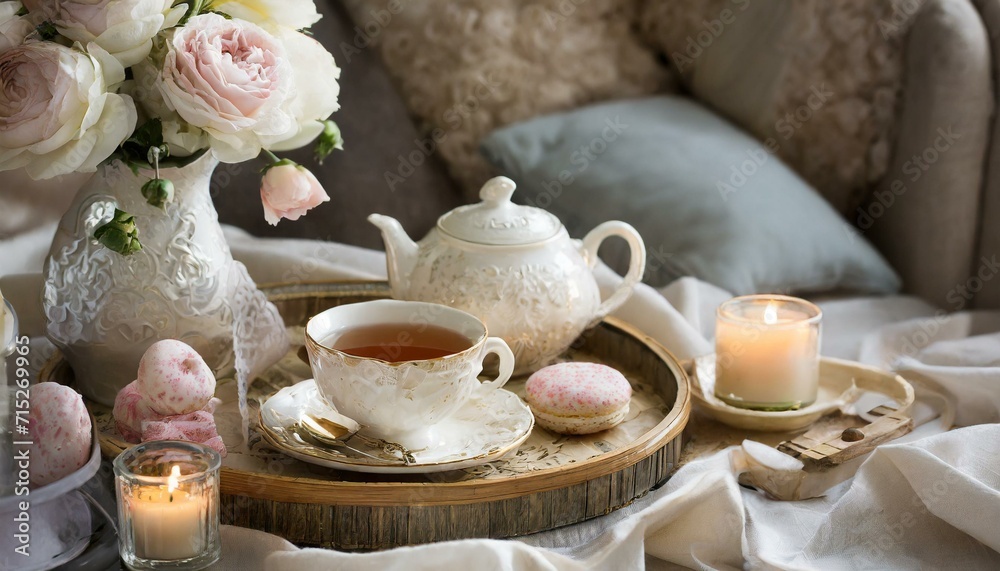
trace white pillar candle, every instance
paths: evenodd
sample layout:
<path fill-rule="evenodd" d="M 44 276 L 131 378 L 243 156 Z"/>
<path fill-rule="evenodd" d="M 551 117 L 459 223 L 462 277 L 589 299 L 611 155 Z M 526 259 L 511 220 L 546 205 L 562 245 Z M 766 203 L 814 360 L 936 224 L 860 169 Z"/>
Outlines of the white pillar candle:
<path fill-rule="evenodd" d="M 170 568 L 176 571 L 202 569 L 219 559 L 221 551 L 219 540 L 219 470 L 222 460 L 217 452 L 199 444 L 177 441 L 152 441 L 127 449 L 114 460 L 118 501 L 120 553 L 127 567 L 134 569 Z"/>
<path fill-rule="evenodd" d="M 129 499 L 135 545 L 135 555 L 141 559 L 162 560 L 181 560 L 196 557 L 206 549 L 206 535 L 203 530 L 208 504 L 207 498 L 195 496 L 176 488 L 180 469 L 175 464 L 167 486 L 139 486 Z"/>
<path fill-rule="evenodd" d="M 717 311 L 716 348 L 717 355 L 715 395 L 732 406 L 761 410 L 790 410 L 807 406 L 815 401 L 819 382 L 820 309 L 812 303 L 794 297 L 771 295 L 757 295 L 734 298 L 722 304 Z"/>

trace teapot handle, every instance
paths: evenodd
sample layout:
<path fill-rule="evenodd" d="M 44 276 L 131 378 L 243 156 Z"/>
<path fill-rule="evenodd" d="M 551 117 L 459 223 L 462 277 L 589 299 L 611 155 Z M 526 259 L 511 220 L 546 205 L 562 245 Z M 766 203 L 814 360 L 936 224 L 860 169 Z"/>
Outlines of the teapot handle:
<path fill-rule="evenodd" d="M 619 236 L 626 240 L 630 249 L 630 257 L 629 268 L 622 283 L 607 299 L 602 302 L 589 326 L 595 325 L 606 316 L 620 307 L 630 296 L 635 286 L 641 279 L 645 270 L 646 256 L 646 251 L 641 237 L 634 227 L 624 222 L 618 221 L 608 221 L 594 228 L 583 238 L 583 246 L 588 256 L 588 262 L 593 268 L 598 258 L 598 248 L 605 239 L 612 236 Z"/>

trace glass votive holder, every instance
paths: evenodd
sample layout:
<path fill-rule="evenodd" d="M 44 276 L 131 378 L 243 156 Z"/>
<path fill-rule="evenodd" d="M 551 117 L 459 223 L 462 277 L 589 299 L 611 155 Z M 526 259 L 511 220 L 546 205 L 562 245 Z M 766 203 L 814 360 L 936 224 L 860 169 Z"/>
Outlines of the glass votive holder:
<path fill-rule="evenodd" d="M 176 570 L 197 570 L 205 568 L 218 560 L 221 554 L 219 531 L 219 472 L 221 457 L 215 450 L 199 444 L 179 441 L 150 441 L 125 450 L 114 461 L 119 523 L 119 549 L 122 560 L 130 569 L 141 570 L 167 569 Z"/>
<path fill-rule="evenodd" d="M 715 396 L 731 406 L 753 410 L 772 411 L 795 410 L 815 403 L 819 384 L 819 354 L 822 312 L 816 305 L 798 298 L 779 295 L 748 295 L 734 298 L 720 305 L 717 311 Z"/>

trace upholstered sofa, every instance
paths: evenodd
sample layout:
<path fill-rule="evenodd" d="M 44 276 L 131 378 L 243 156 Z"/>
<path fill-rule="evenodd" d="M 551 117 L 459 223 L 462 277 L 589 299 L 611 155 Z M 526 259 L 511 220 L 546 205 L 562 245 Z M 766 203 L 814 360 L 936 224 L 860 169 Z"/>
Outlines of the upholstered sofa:
<path fill-rule="evenodd" d="M 412 233 L 420 236 L 447 207 L 474 196 L 475 182 L 489 175 L 475 157 L 475 139 L 487 130 L 540 114 L 592 102 L 664 91 L 682 91 L 762 140 L 795 130 L 788 149 L 778 153 L 872 242 L 902 278 L 904 290 L 951 311 L 967 307 L 1000 307 L 1000 280 L 996 280 L 1000 235 L 1000 145 L 994 111 L 998 93 L 993 79 L 1000 59 L 1000 3 L 994 1 L 936 0 L 903 2 L 847 0 L 822 3 L 745 2 L 741 0 L 690 0 L 666 3 L 622 1 L 612 12 L 606 5 L 586 14 L 585 2 L 563 17 L 558 2 L 540 3 L 561 21 L 553 28 L 511 3 L 500 2 L 477 16 L 485 19 L 507 10 L 513 19 L 490 28 L 474 21 L 481 2 L 459 2 L 460 9 L 416 7 L 412 3 L 348 0 L 353 22 L 340 4 L 328 1 L 317 36 L 331 47 L 344 69 L 342 123 L 349 150 L 322 170 L 335 202 L 308 221 L 266 229 L 254 208 L 238 206 L 236 196 L 217 196 L 223 219 L 261 233 L 318 237 L 377 247 L 379 237 L 363 220 L 370 211 L 398 216 Z M 476 118 L 480 129 L 461 127 L 449 136 L 471 138 L 458 149 L 431 149 L 409 179 L 394 187 L 388 179 L 433 129 L 445 123 L 441 110 L 462 103 L 465 86 L 448 85 L 445 79 L 466 80 L 438 68 L 450 66 L 434 54 L 450 44 L 434 39 L 446 33 L 469 34 L 460 25 L 476 27 L 474 35 L 514 25 L 522 36 L 536 26 L 553 46 L 562 32 L 578 43 L 569 27 L 601 25 L 600 33 L 635 36 L 616 56 L 594 62 L 596 66 L 621 65 L 623 70 L 591 87 L 583 81 L 563 87 L 570 95 L 532 103 L 524 100 L 548 92 L 508 86 L 503 101 L 483 101 L 490 114 Z M 790 84 L 832 90 L 834 102 L 801 123 L 794 117 L 809 89 L 791 90 Z M 550 51 L 536 53 L 541 69 L 563 55 Z M 469 66 L 470 54 L 453 53 L 455 67 Z M 424 60 L 408 57 L 407 50 L 424 51 Z M 532 63 L 521 56 L 508 70 Z M 489 72 L 488 62 L 469 73 Z M 508 81 L 539 81 L 528 76 Z"/>
<path fill-rule="evenodd" d="M 300 236 L 380 248 L 379 233 L 364 220 L 373 211 L 398 217 L 413 236 L 423 235 L 440 213 L 474 197 L 475 186 L 492 173 L 478 153 L 478 141 L 494 129 L 536 116 L 601 101 L 666 92 L 681 92 L 762 141 L 794 131 L 778 154 L 872 242 L 902 279 L 903 289 L 947 310 L 1000 306 L 997 259 L 1000 244 L 1000 123 L 994 113 L 998 90 L 994 82 L 1000 59 L 1000 3 L 996 0 L 846 0 L 795 3 L 736 0 L 640 0 L 542 1 L 529 6 L 513 1 L 464 0 L 448 4 L 378 0 L 319 1 L 324 17 L 313 32 L 332 50 L 342 68 L 342 110 L 335 116 L 343 130 L 347 151 L 334 156 L 316 171 L 334 199 L 299 221 L 271 227 L 264 222 L 255 195 L 257 168 L 245 165 L 219 167 L 213 193 L 222 219 L 262 236 Z M 827 87 L 833 99 L 796 127 L 796 114 L 812 91 Z M 494 71 L 503 73 L 502 86 L 464 108 L 469 93 Z M 448 138 L 438 144 L 433 129 L 443 127 Z M 308 149 L 295 156 L 307 162 Z M 4 174 L 7 187 L 16 175 Z"/>

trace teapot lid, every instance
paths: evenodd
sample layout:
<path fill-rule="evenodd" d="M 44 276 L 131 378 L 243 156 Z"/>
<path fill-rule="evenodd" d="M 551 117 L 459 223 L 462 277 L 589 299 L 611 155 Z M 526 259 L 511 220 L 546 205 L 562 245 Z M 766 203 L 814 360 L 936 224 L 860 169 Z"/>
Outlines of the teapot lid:
<path fill-rule="evenodd" d="M 508 177 L 498 176 L 487 181 L 480 191 L 482 202 L 459 207 L 445 214 L 438 219 L 437 225 L 441 231 L 459 240 L 488 245 L 516 245 L 529 244 L 547 239 L 558 233 L 562 226 L 558 218 L 546 211 L 539 208 L 514 204 L 511 200 L 516 184 Z"/>

